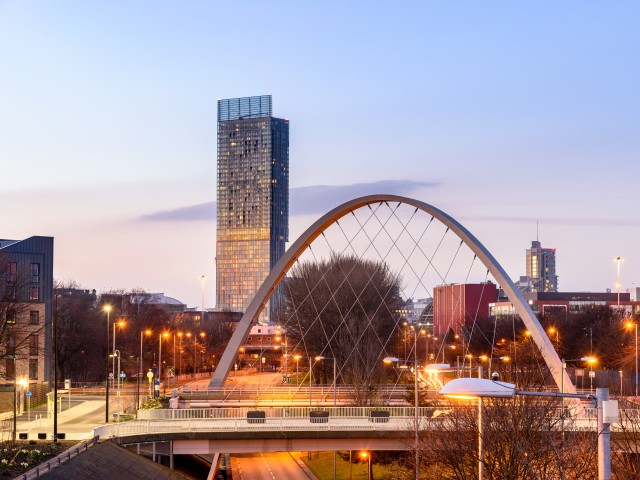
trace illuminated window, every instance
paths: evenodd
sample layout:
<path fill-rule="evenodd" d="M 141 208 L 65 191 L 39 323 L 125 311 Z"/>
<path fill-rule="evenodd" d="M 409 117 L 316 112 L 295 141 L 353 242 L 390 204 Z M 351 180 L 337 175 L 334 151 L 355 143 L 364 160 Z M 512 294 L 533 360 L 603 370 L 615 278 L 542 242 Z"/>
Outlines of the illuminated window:
<path fill-rule="evenodd" d="M 38 287 L 30 287 L 29 290 L 29 300 L 32 301 L 39 301 L 40 299 L 40 288 Z"/>

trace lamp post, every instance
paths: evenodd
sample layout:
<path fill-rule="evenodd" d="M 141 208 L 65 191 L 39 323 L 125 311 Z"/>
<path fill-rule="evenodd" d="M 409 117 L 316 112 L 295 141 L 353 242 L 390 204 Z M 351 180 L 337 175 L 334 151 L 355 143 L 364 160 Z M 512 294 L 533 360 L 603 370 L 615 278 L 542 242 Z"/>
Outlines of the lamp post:
<path fill-rule="evenodd" d="M 419 403 L 418 380 L 418 369 L 419 367 L 417 359 L 412 360 L 415 364 L 414 373 L 414 414 L 414 425 L 415 435 L 414 439 L 415 457 L 415 480 L 419 480 Z M 400 361 L 400 359 L 393 357 L 384 357 L 383 362 L 387 364 L 396 363 Z M 405 364 L 408 360 L 404 359 Z"/>
<path fill-rule="evenodd" d="M 558 329 L 554 327 L 550 327 L 548 331 L 552 334 L 556 333 L 555 334 L 556 352 L 558 351 L 559 347 L 559 331 Z"/>
<path fill-rule="evenodd" d="M 110 320 L 110 312 L 112 308 L 111 305 L 104 305 L 103 310 L 107 313 L 106 336 L 106 353 L 107 351 L 105 378 L 106 378 L 105 389 L 106 408 L 105 411 L 105 423 L 109 423 L 109 354 L 108 356 L 109 348 Z M 57 406 L 54 410 L 56 411 Z"/>
<path fill-rule="evenodd" d="M 190 339 L 192 335 L 191 332 L 188 332 L 184 335 L 189 339 Z M 195 374 L 195 369 L 194 372 Z"/>
<path fill-rule="evenodd" d="M 112 352 L 113 354 L 112 367 L 112 371 L 114 375 L 112 382 L 112 388 L 117 381 L 117 391 L 120 392 L 120 379 L 119 370 L 116 375 L 115 367 L 115 363 L 116 341 L 116 325 L 122 328 L 125 324 L 124 320 L 117 321 L 119 322 L 114 322 L 113 327 L 113 348 Z M 117 380 L 115 379 L 117 375 Z"/>
<path fill-rule="evenodd" d="M 610 424 L 604 421 L 604 412 L 605 404 L 609 398 L 609 392 L 607 388 L 598 388 L 595 397 L 591 395 L 557 392 L 534 392 L 517 390 L 514 384 L 479 378 L 461 378 L 452 380 L 441 389 L 439 394 L 452 398 L 459 398 L 466 399 L 480 397 L 513 398 L 517 395 L 585 399 L 596 400 L 597 404 L 598 424 L 598 480 L 610 480 L 611 476 L 610 445 Z M 612 410 L 616 409 L 611 403 L 606 406 Z"/>
<path fill-rule="evenodd" d="M 336 379 L 336 371 L 337 373 L 336 364 L 336 360 L 335 358 L 320 356 L 316 356 L 315 359 L 316 361 L 331 360 L 333 361 L 333 398 L 333 406 L 336 407 L 336 386 L 337 388 Z"/>
<path fill-rule="evenodd" d="M 140 332 L 140 346 L 139 367 L 139 371 L 137 377 L 137 391 L 136 391 L 138 410 L 141 404 L 140 399 L 140 378 L 143 374 L 143 341 L 144 335 L 151 335 L 152 331 L 148 329 Z"/>
<path fill-rule="evenodd" d="M 159 334 L 159 351 L 158 372 L 158 377 L 159 385 L 161 384 L 162 380 L 162 341 L 163 337 L 168 338 L 170 334 L 168 332 L 164 332 Z"/>
<path fill-rule="evenodd" d="M 562 362 L 562 369 L 563 371 L 561 377 L 561 394 L 564 395 L 564 370 L 566 369 L 566 361 L 578 361 L 592 363 L 596 362 L 594 357 L 586 356 L 588 357 L 582 357 L 578 359 L 570 359 L 568 360 L 562 359 L 561 364 Z M 564 396 L 561 396 L 561 430 L 562 438 L 564 441 L 564 418 L 565 414 L 564 407 Z"/>
<path fill-rule="evenodd" d="M 638 397 L 638 327 L 637 323 L 632 322 L 628 322 L 626 325 L 627 328 L 635 327 L 635 396 Z"/>
<path fill-rule="evenodd" d="M 333 362 L 333 401 L 333 405 L 335 411 L 336 404 L 336 389 L 337 385 L 336 380 L 336 363 L 337 363 L 335 358 L 325 357 L 320 355 L 315 357 L 315 361 L 332 360 Z M 333 454 L 334 452 L 333 471 L 333 476 L 334 480 L 336 479 L 336 451 L 334 448 Z"/>
<path fill-rule="evenodd" d="M 293 356 L 296 361 L 296 384 L 298 387 L 299 383 L 299 361 L 301 358 L 301 356 L 297 354 Z"/>
<path fill-rule="evenodd" d="M 361 452 L 360 454 L 361 458 L 367 458 L 368 462 L 368 474 L 367 476 L 368 480 L 372 480 L 372 474 L 371 457 L 371 453 L 369 452 Z"/>
<path fill-rule="evenodd" d="M 204 304 L 205 290 L 205 279 L 208 278 L 204 275 L 201 275 L 200 279 L 201 279 L 202 289 L 202 293 L 201 314 L 201 319 L 200 326 L 204 325 L 204 314 L 205 308 Z"/>
<path fill-rule="evenodd" d="M 620 305 L 620 291 L 621 287 L 620 276 L 620 265 L 624 260 L 620 257 L 619 256 L 614 259 L 617 265 L 617 302 L 618 308 Z"/>
<path fill-rule="evenodd" d="M 204 353 L 206 353 L 206 345 L 205 340 L 206 336 L 206 332 L 202 331 L 199 335 L 201 339 L 202 356 L 201 357 L 201 370 L 203 369 L 204 365 Z"/>
<path fill-rule="evenodd" d="M 109 356 L 111 356 L 114 362 L 116 357 L 118 358 L 118 379 L 120 376 L 120 352 L 119 350 L 115 350 L 113 354 Z M 120 385 L 118 381 L 118 385 L 117 389 L 116 394 L 118 401 L 118 405 L 119 409 L 117 410 L 121 410 L 121 402 L 120 389 Z M 119 414 L 117 414 L 118 416 L 119 418 Z"/>
<path fill-rule="evenodd" d="M 183 334 L 182 332 L 178 332 L 177 335 L 179 339 L 179 373 L 182 374 L 182 356 L 183 352 L 182 347 L 182 340 Z"/>

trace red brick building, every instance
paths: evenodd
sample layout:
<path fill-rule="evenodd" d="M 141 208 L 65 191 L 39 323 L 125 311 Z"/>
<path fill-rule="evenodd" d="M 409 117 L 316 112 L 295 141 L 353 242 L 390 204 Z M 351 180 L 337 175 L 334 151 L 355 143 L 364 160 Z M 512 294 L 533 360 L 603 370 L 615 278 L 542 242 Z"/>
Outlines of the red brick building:
<path fill-rule="evenodd" d="M 463 325 L 472 323 L 474 319 L 489 318 L 489 303 L 495 303 L 498 297 L 498 291 L 496 285 L 491 282 L 476 284 L 457 284 L 441 285 L 434 288 L 433 303 L 433 331 L 435 336 L 445 336 L 450 329 L 456 333 L 460 333 Z"/>

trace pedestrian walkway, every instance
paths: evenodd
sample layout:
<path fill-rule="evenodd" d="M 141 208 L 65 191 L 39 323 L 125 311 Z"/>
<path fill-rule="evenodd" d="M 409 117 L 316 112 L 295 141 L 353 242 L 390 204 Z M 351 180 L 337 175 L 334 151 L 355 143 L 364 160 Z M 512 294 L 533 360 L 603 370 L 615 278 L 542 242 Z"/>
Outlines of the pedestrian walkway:
<path fill-rule="evenodd" d="M 64 434 L 66 440 L 84 440 L 92 438 L 94 427 L 105 424 L 104 400 L 77 400 L 71 403 L 71 409 L 65 404 L 66 409 L 58 413 L 58 434 Z M 38 434 L 45 434 L 47 439 L 51 439 L 53 435 L 53 417 L 47 417 L 46 405 L 34 409 L 31 413 L 31 421 L 28 421 L 28 415 L 24 414 L 17 418 L 17 434 L 27 434 L 27 439 L 38 439 Z"/>

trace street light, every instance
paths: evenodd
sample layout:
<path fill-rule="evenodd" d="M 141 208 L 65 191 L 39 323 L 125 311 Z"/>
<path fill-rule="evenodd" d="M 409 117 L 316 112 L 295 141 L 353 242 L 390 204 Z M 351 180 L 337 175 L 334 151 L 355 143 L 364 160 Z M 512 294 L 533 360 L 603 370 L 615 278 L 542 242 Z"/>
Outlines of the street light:
<path fill-rule="evenodd" d="M 638 397 L 638 327 L 637 323 L 632 322 L 628 322 L 626 325 L 627 328 L 635 327 L 635 396 Z"/>
<path fill-rule="evenodd" d="M 208 278 L 204 275 L 201 275 L 200 280 L 201 278 L 202 288 L 202 301 L 201 308 L 202 306 L 201 315 L 201 320 L 200 325 L 204 325 L 204 317 L 205 305 L 204 307 L 205 301 L 204 302 L 205 294 L 205 279 Z"/>
<path fill-rule="evenodd" d="M 414 440 L 415 444 L 415 480 L 419 480 L 419 403 L 418 380 L 418 360 L 414 359 L 415 368 L 414 369 L 414 410 L 414 422 L 415 436 Z M 393 357 L 385 357 L 382 361 L 386 364 L 396 363 L 400 361 L 400 359 Z M 405 358 L 404 363 L 408 362 Z"/>
<path fill-rule="evenodd" d="M 110 312 L 112 308 L 111 305 L 105 305 L 102 310 L 107 313 L 106 336 L 106 349 L 107 355 L 106 364 L 105 379 L 106 377 L 105 392 L 106 405 L 105 412 L 105 423 L 109 423 L 109 354 L 108 356 L 109 348 L 110 322 Z M 57 402 L 57 399 L 53 400 Z M 56 411 L 55 407 L 53 411 Z"/>
<path fill-rule="evenodd" d="M 182 332 L 178 332 L 177 335 L 179 339 L 179 354 L 180 352 L 179 359 L 179 373 L 182 374 L 182 356 L 183 352 L 182 347 L 182 340 L 183 334 Z"/>
<path fill-rule="evenodd" d="M 140 348 L 139 367 L 139 371 L 137 377 L 137 393 L 136 391 L 138 408 L 139 409 L 141 404 L 140 399 L 140 378 L 143 374 L 143 341 L 144 335 L 150 336 L 152 332 L 150 329 L 140 332 Z"/>
<path fill-rule="evenodd" d="M 333 381 L 334 399 L 333 406 L 336 407 L 336 389 L 337 385 L 336 380 L 336 368 L 337 362 L 335 358 L 326 357 L 322 356 L 316 356 L 315 359 L 316 361 L 331 360 L 333 361 Z"/>
<path fill-rule="evenodd" d="M 614 259 L 617 265 L 617 302 L 618 308 L 620 305 L 620 290 L 621 286 L 620 277 L 620 264 L 625 260 L 619 256 Z"/>
<path fill-rule="evenodd" d="M 320 355 L 315 357 L 315 361 L 332 360 L 333 362 L 333 387 L 334 393 L 333 398 L 333 405 L 335 411 L 336 404 L 336 389 L 337 385 L 336 380 L 336 366 L 337 362 L 335 358 L 325 357 Z M 336 451 L 334 448 L 333 476 L 334 480 L 336 479 Z"/>
<path fill-rule="evenodd" d="M 197 356 L 196 358 L 197 352 L 197 338 L 194 334 L 194 372 L 197 373 Z M 204 339 L 206 335 L 206 332 L 202 332 L 198 335 L 203 339 L 202 342 L 203 347 L 204 345 Z"/>
<path fill-rule="evenodd" d="M 298 387 L 299 383 L 299 360 L 302 358 L 301 355 L 297 354 L 293 357 L 296 361 L 296 384 Z"/>
<path fill-rule="evenodd" d="M 18 397 L 17 392 L 17 388 L 19 384 L 22 388 L 28 383 L 26 379 L 17 380 L 17 372 L 15 366 L 16 362 L 14 357 L 14 390 L 13 413 L 13 424 L 12 439 L 14 443 L 16 441 L 17 431 L 17 399 Z M 57 404 L 54 403 L 54 407 L 57 408 Z"/>
<path fill-rule="evenodd" d="M 125 324 L 124 320 L 119 320 L 118 322 L 114 322 L 113 327 L 113 348 L 112 352 L 113 354 L 112 367 L 112 371 L 114 375 L 112 382 L 112 387 L 116 380 L 115 362 L 116 342 L 116 325 L 122 328 Z M 120 387 L 120 381 L 119 370 L 117 376 L 117 389 L 119 393 Z"/>
<path fill-rule="evenodd" d="M 361 458 L 365 459 L 365 457 L 368 461 L 368 480 L 372 480 L 372 474 L 371 457 L 371 453 L 369 452 L 361 452 L 360 454 Z"/>
<path fill-rule="evenodd" d="M 161 356 L 162 350 L 162 341 L 163 337 L 167 338 L 171 335 L 167 332 L 164 332 L 159 334 L 159 351 L 158 372 L 158 380 L 159 382 L 158 387 L 159 387 L 162 381 L 162 360 Z"/>
<path fill-rule="evenodd" d="M 111 356 L 114 362 L 116 357 L 118 358 L 118 380 L 120 377 L 120 361 L 121 363 L 120 356 L 120 352 L 119 350 L 115 350 L 113 354 L 109 356 Z M 120 391 L 120 382 L 118 381 L 117 393 L 115 394 L 117 395 L 119 411 L 122 410 Z M 118 417 L 118 422 L 119 420 L 119 413 L 117 413 Z"/>
<path fill-rule="evenodd" d="M 558 392 L 534 392 L 517 390 L 515 384 L 479 378 L 461 378 L 452 380 L 441 389 L 439 394 L 452 398 L 471 399 L 486 397 L 501 398 L 513 398 L 517 395 L 584 399 L 596 400 L 598 423 L 598 480 L 609 480 L 611 475 L 610 470 L 610 423 L 604 421 L 604 410 L 607 409 L 607 421 L 610 415 L 617 416 L 617 402 L 609 402 L 609 392 L 607 388 L 597 389 L 596 396 Z M 480 441 L 479 459 L 483 458 Z"/>
<path fill-rule="evenodd" d="M 189 339 L 190 339 L 192 335 L 191 332 L 188 332 L 184 335 Z M 195 374 L 195 366 L 194 364 L 194 369 L 193 373 Z"/>
<path fill-rule="evenodd" d="M 556 352 L 558 351 L 559 347 L 559 331 L 558 329 L 554 327 L 550 327 L 548 331 L 552 334 L 555 333 L 556 347 Z"/>

